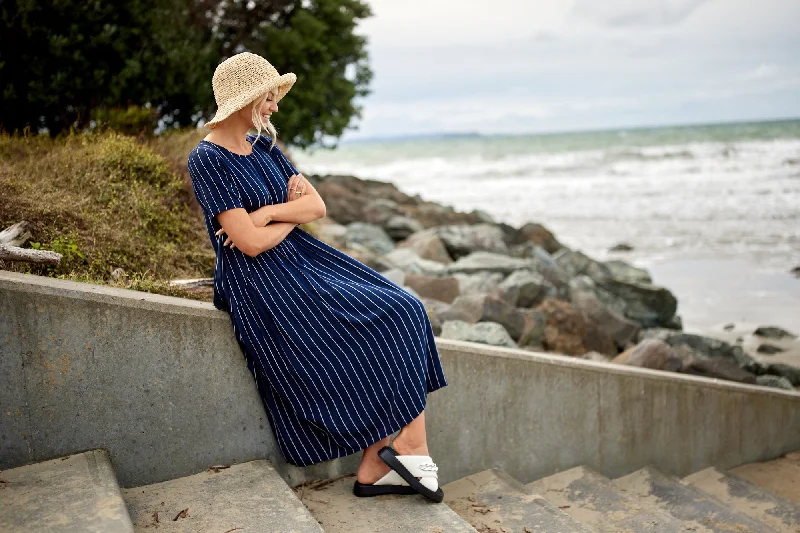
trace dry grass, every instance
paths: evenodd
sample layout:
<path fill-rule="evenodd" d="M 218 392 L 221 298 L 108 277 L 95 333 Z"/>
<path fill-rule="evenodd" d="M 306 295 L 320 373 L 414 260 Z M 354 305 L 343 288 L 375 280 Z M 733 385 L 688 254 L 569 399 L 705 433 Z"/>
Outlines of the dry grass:
<path fill-rule="evenodd" d="M 0 264 L 6 270 L 106 284 L 171 295 L 194 297 L 187 292 L 169 287 L 166 281 L 176 278 L 209 277 L 213 275 L 214 254 L 206 232 L 201 211 L 194 198 L 186 167 L 188 153 L 204 135 L 193 130 L 150 140 L 139 140 L 110 131 L 87 134 L 72 134 L 53 140 L 45 136 L 19 137 L 0 134 L 0 229 L 22 220 L 30 222 L 32 237 L 28 247 L 53 250 L 65 255 L 60 264 L 54 267 L 14 262 Z M 128 275 L 120 281 L 112 280 L 111 273 L 117 267 L 123 268 Z"/>

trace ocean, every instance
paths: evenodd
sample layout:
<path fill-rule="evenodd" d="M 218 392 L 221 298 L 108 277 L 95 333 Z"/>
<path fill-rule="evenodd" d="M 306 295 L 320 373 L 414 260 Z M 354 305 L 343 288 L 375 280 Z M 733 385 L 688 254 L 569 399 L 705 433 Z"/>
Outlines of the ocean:
<path fill-rule="evenodd" d="M 789 275 L 791 269 L 800 266 L 800 120 L 506 136 L 471 135 L 342 143 L 336 150 L 292 153 L 301 171 L 307 174 L 344 174 L 394 183 L 403 192 L 467 211 L 478 208 L 498 220 L 518 227 L 531 220 L 547 226 L 563 244 L 599 260 L 618 258 L 649 269 L 656 283 L 671 288 L 679 300 L 679 311 L 688 329 L 718 329 L 726 322 L 757 323 L 768 322 L 800 332 L 800 280 Z M 609 250 L 620 242 L 634 247 L 631 251 L 616 252 Z"/>

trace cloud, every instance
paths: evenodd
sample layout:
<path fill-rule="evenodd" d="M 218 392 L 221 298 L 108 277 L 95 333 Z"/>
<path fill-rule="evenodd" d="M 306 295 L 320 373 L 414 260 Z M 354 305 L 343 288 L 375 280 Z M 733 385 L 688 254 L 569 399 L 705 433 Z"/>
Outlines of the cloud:
<path fill-rule="evenodd" d="M 575 15 L 592 19 L 604 25 L 612 27 L 650 27 L 673 26 L 679 24 L 689 17 L 692 13 L 710 0 L 661 0 L 656 4 L 648 2 L 632 2 L 624 0 L 578 0 L 573 7 Z"/>
<path fill-rule="evenodd" d="M 763 63 L 753 69 L 745 73 L 744 77 L 747 79 L 759 80 L 776 76 L 780 70 L 778 65 L 771 63 Z"/>

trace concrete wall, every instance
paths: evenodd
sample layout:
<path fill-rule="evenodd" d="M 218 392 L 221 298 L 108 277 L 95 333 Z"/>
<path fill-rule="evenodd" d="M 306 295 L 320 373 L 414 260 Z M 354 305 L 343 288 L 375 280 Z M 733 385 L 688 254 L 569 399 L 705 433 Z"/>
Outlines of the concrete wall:
<path fill-rule="evenodd" d="M 208 303 L 0 271 L 0 470 L 98 447 L 108 448 L 122 487 L 136 486 L 199 472 L 210 466 L 268 457 L 293 487 L 306 479 L 323 478 L 356 471 L 361 453 L 300 469 L 283 462 L 243 355 L 234 337 L 229 317 Z M 443 483 L 496 465 L 525 482 L 583 463 L 609 476 L 620 476 L 651 462 L 669 473 L 684 475 L 713 464 L 725 468 L 752 461 L 769 459 L 800 448 L 800 393 L 594 362 L 569 357 L 436 339 L 449 385 L 429 395 L 426 416 L 429 447 Z"/>

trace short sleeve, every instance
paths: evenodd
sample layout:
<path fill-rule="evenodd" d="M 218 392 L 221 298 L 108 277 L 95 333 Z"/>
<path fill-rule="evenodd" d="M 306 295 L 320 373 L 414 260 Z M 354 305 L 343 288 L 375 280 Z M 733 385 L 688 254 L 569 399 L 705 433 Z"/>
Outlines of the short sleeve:
<path fill-rule="evenodd" d="M 220 155 L 212 149 L 200 146 L 192 151 L 188 159 L 188 165 L 192 186 L 198 202 L 204 210 L 213 218 L 222 211 L 244 207 L 241 196 L 228 174 Z"/>

